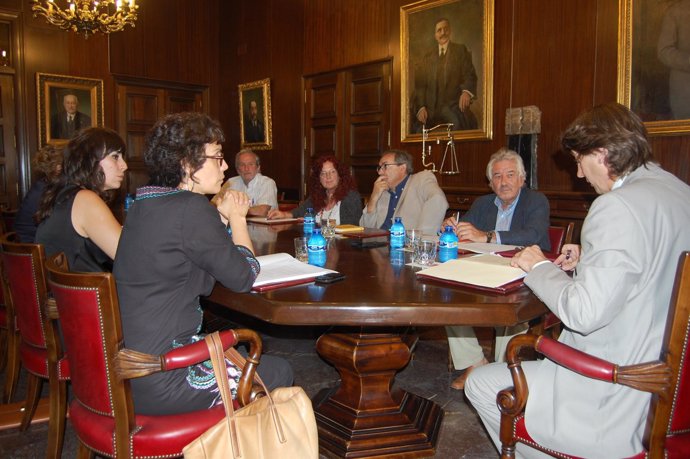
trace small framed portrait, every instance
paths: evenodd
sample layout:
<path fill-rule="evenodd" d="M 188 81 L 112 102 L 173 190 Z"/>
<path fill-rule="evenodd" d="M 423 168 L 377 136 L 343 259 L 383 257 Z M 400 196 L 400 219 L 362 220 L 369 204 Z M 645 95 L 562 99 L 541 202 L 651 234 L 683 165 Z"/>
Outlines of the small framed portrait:
<path fill-rule="evenodd" d="M 618 77 L 617 94 L 618 102 L 627 106 L 643 120 L 650 134 L 664 135 L 687 134 L 690 130 L 690 40 L 690 0 L 619 0 Z"/>
<path fill-rule="evenodd" d="M 49 144 L 63 144 L 68 142 L 75 132 L 87 127 L 104 125 L 103 97 L 103 80 L 42 73 L 36 73 L 37 88 L 39 139 L 39 147 Z"/>
<path fill-rule="evenodd" d="M 455 139 L 488 139 L 492 138 L 493 68 L 493 38 L 494 0 L 424 0 L 401 7 L 401 141 L 421 141 L 424 136 L 443 137 L 452 132 Z"/>
<path fill-rule="evenodd" d="M 272 149 L 272 126 L 271 107 L 270 78 L 239 85 L 239 102 L 241 133 L 241 148 L 251 148 L 257 150 L 267 150 Z"/>

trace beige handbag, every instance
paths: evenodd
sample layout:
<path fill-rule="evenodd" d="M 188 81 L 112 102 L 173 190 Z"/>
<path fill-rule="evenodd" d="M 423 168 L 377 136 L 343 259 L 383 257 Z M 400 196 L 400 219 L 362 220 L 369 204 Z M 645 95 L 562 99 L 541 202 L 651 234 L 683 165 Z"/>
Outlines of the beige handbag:
<path fill-rule="evenodd" d="M 257 399 L 241 409 L 234 410 L 228 380 L 221 340 L 217 332 L 206 336 L 206 343 L 209 349 L 215 376 L 226 411 L 226 417 L 184 448 L 184 457 L 188 459 L 229 458 L 251 459 L 256 458 L 310 458 L 319 459 L 317 429 L 311 401 L 301 387 L 291 387 L 277 388 L 270 394 L 258 376 L 254 378 L 260 383 L 267 395 Z M 243 368 L 246 361 L 232 348 L 227 358 Z"/>

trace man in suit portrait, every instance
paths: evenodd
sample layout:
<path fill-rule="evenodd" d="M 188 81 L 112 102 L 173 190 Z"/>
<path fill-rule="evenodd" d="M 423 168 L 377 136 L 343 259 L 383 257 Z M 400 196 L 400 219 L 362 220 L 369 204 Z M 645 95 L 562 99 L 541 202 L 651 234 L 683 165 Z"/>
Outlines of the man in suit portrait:
<path fill-rule="evenodd" d="M 244 142 L 251 143 L 265 142 L 264 129 L 263 121 L 258 116 L 258 106 L 256 100 L 251 100 L 249 104 L 249 113 L 245 116 L 244 125 Z"/>
<path fill-rule="evenodd" d="M 51 116 L 51 138 L 58 139 L 69 139 L 73 137 L 74 133 L 81 129 L 92 125 L 91 117 L 80 111 L 79 110 L 79 101 L 77 96 L 73 93 L 68 93 L 63 96 L 63 109 Z"/>
<path fill-rule="evenodd" d="M 422 124 L 429 127 L 444 123 L 453 123 L 453 130 L 477 129 L 478 125 L 476 117 L 469 107 L 477 92 L 477 75 L 472 60 L 472 55 L 467 46 L 451 41 L 451 27 L 449 19 L 441 18 L 436 21 L 434 36 L 437 44 L 425 54 L 415 71 L 415 86 L 413 102 L 414 117 L 419 124 L 415 130 L 420 133 Z"/>

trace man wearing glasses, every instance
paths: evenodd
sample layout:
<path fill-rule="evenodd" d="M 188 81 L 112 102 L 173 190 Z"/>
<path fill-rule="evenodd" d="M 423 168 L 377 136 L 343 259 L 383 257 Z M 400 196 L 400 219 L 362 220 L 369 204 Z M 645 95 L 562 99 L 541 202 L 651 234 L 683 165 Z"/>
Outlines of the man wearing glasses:
<path fill-rule="evenodd" d="M 270 209 L 278 209 L 277 194 L 277 188 L 274 180 L 261 174 L 260 159 L 257 154 L 250 149 L 243 149 L 235 155 L 235 165 L 238 175 L 230 178 L 226 182 L 219 193 L 223 193 L 228 188 L 246 193 L 251 198 L 251 206 L 248 212 L 248 216 L 266 216 Z"/>
<path fill-rule="evenodd" d="M 439 187 L 435 176 L 431 172 L 426 170 L 413 174 L 413 163 L 411 155 L 407 151 L 397 150 L 387 150 L 382 155 L 379 161 L 377 169 L 379 177 L 375 181 L 370 197 L 360 220 L 360 226 L 389 229 L 395 217 L 401 217 L 406 228 L 420 229 L 426 234 L 436 234 L 445 215 L 448 205 L 444 192 Z"/>

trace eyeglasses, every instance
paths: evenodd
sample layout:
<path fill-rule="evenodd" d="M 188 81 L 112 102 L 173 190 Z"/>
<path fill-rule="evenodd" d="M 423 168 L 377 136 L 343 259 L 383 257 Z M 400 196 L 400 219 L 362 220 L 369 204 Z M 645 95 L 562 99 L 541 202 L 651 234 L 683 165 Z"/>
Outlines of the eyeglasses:
<path fill-rule="evenodd" d="M 204 158 L 217 160 L 219 168 L 220 166 L 221 168 L 224 160 L 224 155 L 212 156 L 205 155 Z"/>
<path fill-rule="evenodd" d="M 331 170 L 322 170 L 319 175 L 324 178 L 332 176 L 337 175 L 337 170 L 333 169 Z"/>
<path fill-rule="evenodd" d="M 378 165 L 376 168 L 377 172 L 380 172 L 382 168 L 384 171 L 390 166 L 400 166 L 404 164 L 398 163 L 385 163 Z"/>

